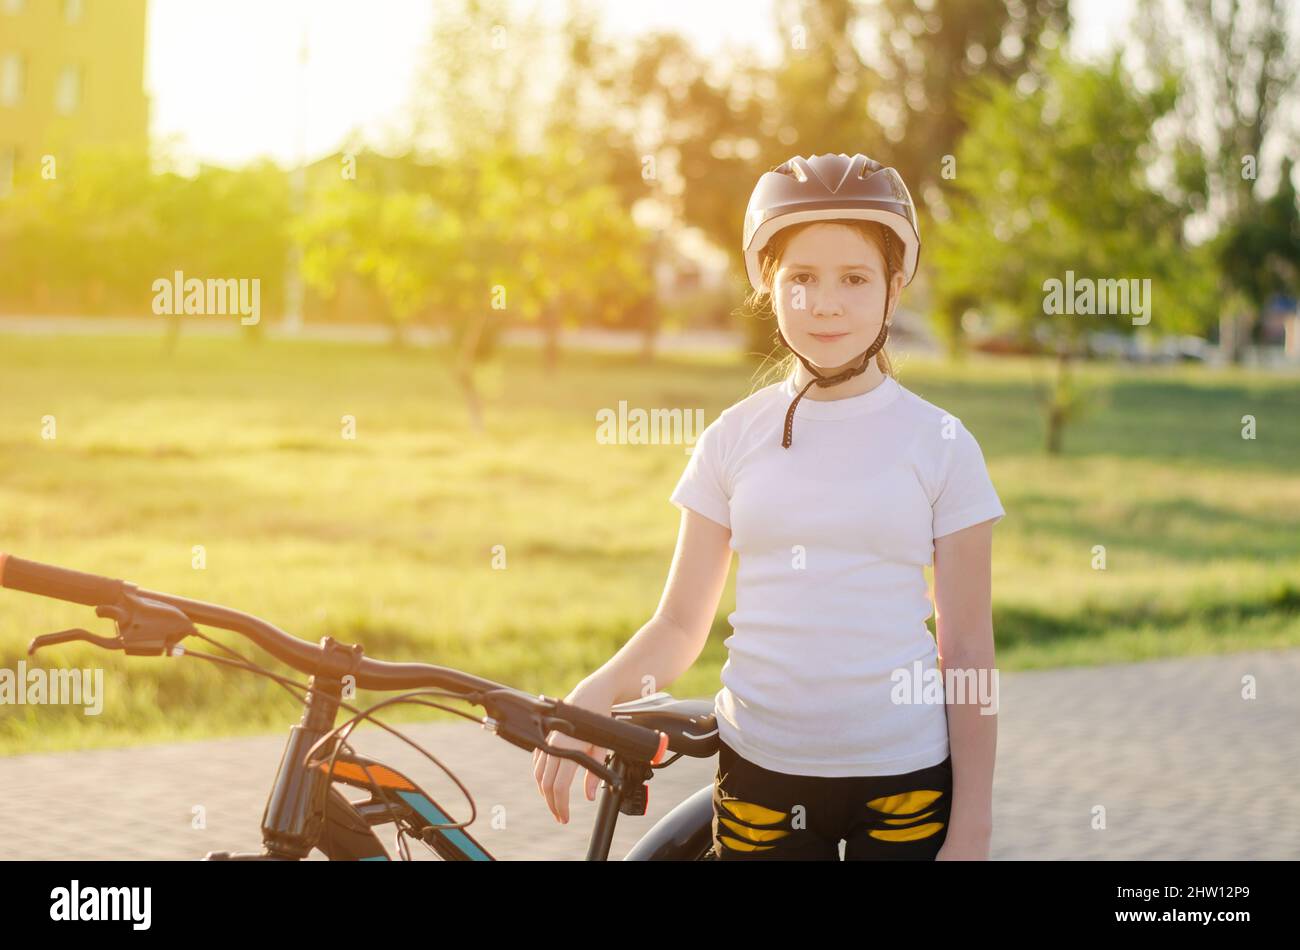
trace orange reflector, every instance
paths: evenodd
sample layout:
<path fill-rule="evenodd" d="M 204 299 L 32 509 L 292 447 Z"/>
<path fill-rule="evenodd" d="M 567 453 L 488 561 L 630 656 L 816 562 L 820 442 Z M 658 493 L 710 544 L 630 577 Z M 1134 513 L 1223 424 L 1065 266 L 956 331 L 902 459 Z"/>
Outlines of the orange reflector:
<path fill-rule="evenodd" d="M 349 779 L 365 785 L 376 784 L 383 788 L 388 788 L 415 791 L 415 786 L 403 776 L 389 768 L 381 765 L 372 765 L 363 770 L 360 765 L 349 762 L 336 762 L 333 772 L 335 778 Z M 324 771 L 328 771 L 328 762 L 320 764 L 319 768 Z"/>

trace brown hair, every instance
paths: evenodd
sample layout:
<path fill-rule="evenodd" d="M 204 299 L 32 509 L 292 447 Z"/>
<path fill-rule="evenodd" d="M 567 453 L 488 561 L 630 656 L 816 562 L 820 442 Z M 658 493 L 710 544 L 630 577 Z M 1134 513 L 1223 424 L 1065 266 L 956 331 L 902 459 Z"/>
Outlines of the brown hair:
<path fill-rule="evenodd" d="M 762 279 L 768 288 L 774 287 L 776 273 L 783 255 L 791 240 L 802 231 L 813 224 L 826 223 L 842 224 L 855 230 L 879 249 L 885 262 L 887 287 L 895 273 L 903 269 L 905 248 L 896 235 L 880 222 L 858 219 L 834 219 L 804 222 L 779 230 L 761 251 L 759 256 Z M 776 318 L 772 293 L 755 290 L 744 300 L 747 310 L 758 319 Z M 775 377 L 782 380 L 791 375 L 798 359 L 793 352 L 789 352 L 766 372 L 758 382 L 756 388 L 766 386 Z M 888 355 L 887 346 L 881 348 L 874 358 L 880 371 L 886 376 L 897 378 L 897 372 Z"/>

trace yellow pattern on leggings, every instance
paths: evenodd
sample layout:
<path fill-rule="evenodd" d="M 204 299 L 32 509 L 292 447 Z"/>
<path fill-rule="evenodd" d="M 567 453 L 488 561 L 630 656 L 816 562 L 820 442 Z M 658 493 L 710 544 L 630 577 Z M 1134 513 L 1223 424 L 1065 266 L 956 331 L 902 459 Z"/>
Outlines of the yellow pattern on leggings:
<path fill-rule="evenodd" d="M 894 827 L 873 829 L 868 834 L 879 841 L 908 842 L 930 837 L 943 829 L 944 823 L 940 821 L 925 821 L 939 811 L 932 807 L 944 794 L 937 790 L 917 790 L 878 798 L 867 802 L 867 808 L 878 815 L 881 823 Z M 729 830 L 730 834 L 719 833 L 719 841 L 731 850 L 750 852 L 771 850 L 775 845 L 770 843 L 789 835 L 789 829 L 775 826 L 786 824 L 788 813 L 733 798 L 724 798 L 721 802 L 723 808 L 732 818 L 719 816 L 719 824 Z"/>
<path fill-rule="evenodd" d="M 719 816 L 719 822 L 740 837 L 719 834 L 719 840 L 730 849 L 740 851 L 769 851 L 774 845 L 760 843 L 779 839 L 789 834 L 788 830 L 781 828 L 765 828 L 753 826 L 772 825 L 785 822 L 787 813 L 744 801 L 724 798 L 721 806 L 739 821 L 735 821 Z"/>
<path fill-rule="evenodd" d="M 943 822 L 916 823 L 935 814 L 935 810 L 925 811 L 942 796 L 942 792 L 934 790 L 918 790 L 874 799 L 867 803 L 867 807 L 876 813 L 895 816 L 883 819 L 884 824 L 904 827 L 885 829 L 874 829 L 869 832 L 870 836 L 879 840 L 899 842 L 914 841 L 934 835 L 944 828 Z"/>

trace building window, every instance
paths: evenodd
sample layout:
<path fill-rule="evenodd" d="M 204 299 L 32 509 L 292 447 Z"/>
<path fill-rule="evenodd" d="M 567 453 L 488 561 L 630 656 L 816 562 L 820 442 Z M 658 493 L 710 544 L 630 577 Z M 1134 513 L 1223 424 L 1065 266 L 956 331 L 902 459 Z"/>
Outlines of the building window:
<path fill-rule="evenodd" d="M 17 146 L 0 147 L 0 198 L 5 198 L 11 195 L 13 191 L 15 173 L 17 166 Z"/>
<path fill-rule="evenodd" d="M 7 54 L 0 57 L 0 106 L 15 106 L 22 100 L 24 89 L 25 65 L 22 57 L 17 54 Z"/>
<path fill-rule="evenodd" d="M 83 0 L 64 0 L 63 5 L 64 18 L 67 23 L 75 23 L 80 20 L 84 11 L 84 4 Z"/>
<path fill-rule="evenodd" d="M 60 72 L 56 87 L 55 103 L 57 111 L 63 114 L 69 114 L 77 110 L 81 101 L 82 82 L 81 69 L 79 65 L 67 65 Z"/>

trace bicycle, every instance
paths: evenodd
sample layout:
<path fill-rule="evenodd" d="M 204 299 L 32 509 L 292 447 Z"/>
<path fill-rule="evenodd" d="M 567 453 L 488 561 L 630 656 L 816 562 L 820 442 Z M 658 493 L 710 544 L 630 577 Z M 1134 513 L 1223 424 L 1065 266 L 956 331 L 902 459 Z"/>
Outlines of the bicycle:
<path fill-rule="evenodd" d="M 614 706 L 609 717 L 542 695 L 537 696 L 450 668 L 418 663 L 396 663 L 364 657 L 362 647 L 323 637 L 319 646 L 298 638 L 253 615 L 218 605 L 146 589 L 129 582 L 0 554 L 0 587 L 93 607 L 97 616 L 113 619 L 117 636 L 104 638 L 79 627 L 34 637 L 27 652 L 78 640 L 133 656 L 190 656 L 271 678 L 304 702 L 301 722 L 292 726 L 262 818 L 263 852 L 209 852 L 203 860 L 303 860 L 316 850 L 330 860 L 392 860 L 375 829 L 394 825 L 399 859 L 410 860 L 408 836 L 424 842 L 442 860 L 497 860 L 467 829 L 477 814 L 472 795 L 452 772 L 418 744 L 372 716 L 377 709 L 401 703 L 415 703 L 453 712 L 477 722 L 514 746 L 575 760 L 602 778 L 598 807 L 585 860 L 607 860 L 618 814 L 644 815 L 648 800 L 648 783 L 654 773 L 684 756 L 710 758 L 718 752 L 718 735 L 711 702 L 678 700 L 663 692 Z M 362 720 L 369 720 L 407 742 L 446 773 L 465 794 L 472 813 L 468 821 L 456 823 L 419 785 L 398 770 L 355 751 L 346 740 Z M 644 835 L 623 860 L 712 860 L 712 786 L 704 786 L 675 807 Z M 241 634 L 281 662 L 310 677 L 306 685 L 268 670 L 198 630 L 199 625 Z M 579 751 L 553 747 L 545 741 L 552 729 L 594 744 L 608 752 L 603 763 Z M 400 693 L 360 711 L 345 701 L 345 687 Z M 463 700 L 484 709 L 482 718 L 433 701 L 437 698 Z M 180 643 L 195 636 L 226 652 L 226 656 L 196 652 Z M 369 799 L 353 802 L 338 789 L 340 784 L 368 791 Z M 336 726 L 340 707 L 355 714 Z"/>

